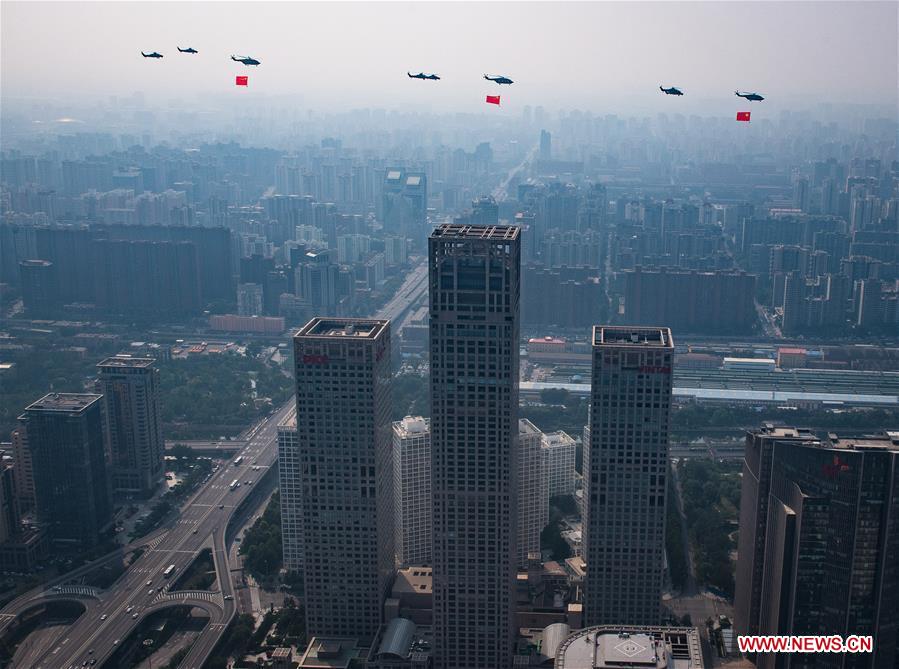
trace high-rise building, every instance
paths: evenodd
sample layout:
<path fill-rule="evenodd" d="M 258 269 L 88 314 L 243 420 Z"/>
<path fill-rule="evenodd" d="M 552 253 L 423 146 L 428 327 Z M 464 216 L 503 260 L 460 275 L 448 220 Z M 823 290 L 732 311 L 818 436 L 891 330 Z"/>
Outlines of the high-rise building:
<path fill-rule="evenodd" d="M 19 533 L 20 513 L 17 494 L 15 486 L 14 465 L 6 462 L 0 462 L 0 545 Z"/>
<path fill-rule="evenodd" d="M 20 425 L 11 432 L 12 453 L 14 461 L 14 467 L 15 485 L 21 511 L 25 512 L 35 508 L 35 498 L 33 468 L 30 450 L 27 441 L 27 432 L 24 425 Z"/>
<path fill-rule="evenodd" d="M 430 235 L 429 250 L 432 470 L 434 555 L 433 562 L 435 668 L 493 669 L 511 665 L 514 627 L 514 599 L 517 521 L 517 459 L 519 350 L 520 229 L 513 226 L 480 226 L 441 224 Z"/>
<path fill-rule="evenodd" d="M 431 497 L 431 437 L 429 420 L 418 416 L 407 416 L 401 421 L 393 422 L 393 459 L 395 510 L 394 528 L 397 563 L 402 566 L 431 564 L 432 546 Z"/>
<path fill-rule="evenodd" d="M 51 393 L 27 407 L 19 419 L 27 431 L 27 442 L 31 455 L 35 488 L 37 521 L 48 531 L 51 540 L 60 545 L 87 548 L 98 544 L 101 532 L 111 521 L 111 507 L 103 440 L 102 396 L 94 394 L 73 394 Z"/>
<path fill-rule="evenodd" d="M 372 639 L 383 619 L 382 605 L 395 567 L 394 552 L 390 404 L 390 328 L 389 321 L 341 318 L 314 318 L 294 335 L 297 410 L 296 417 L 302 499 L 302 524 L 306 619 L 308 635 L 345 636 Z"/>
<path fill-rule="evenodd" d="M 280 500 L 282 544 L 284 567 L 288 570 L 301 572 L 303 568 L 302 497 L 302 482 L 299 447 L 297 435 L 296 410 L 294 407 L 278 426 L 278 465 Z"/>
<path fill-rule="evenodd" d="M 735 625 L 741 634 L 759 634 L 758 614 L 760 607 L 768 513 L 769 494 L 771 483 L 771 459 L 775 442 L 810 441 L 816 439 L 809 430 L 766 426 L 748 434 L 746 438 L 741 483 L 741 490 L 738 547 L 739 562 L 735 582 Z"/>
<path fill-rule="evenodd" d="M 875 641 L 872 653 L 844 654 L 757 654 L 756 665 L 765 668 L 794 667 L 855 668 L 894 667 L 899 659 L 899 610 L 896 606 L 899 578 L 899 433 L 843 438 L 833 435 L 817 440 L 796 430 L 767 428 L 748 437 L 741 504 L 741 551 L 737 565 L 737 634 L 812 635 L 871 635 Z M 742 534 L 748 529 L 749 535 L 744 542 Z"/>
<path fill-rule="evenodd" d="M 673 340 L 669 328 L 597 326 L 593 330 L 593 366 L 588 441 L 584 445 L 584 477 L 587 517 L 584 522 L 583 542 L 587 567 L 584 589 L 584 624 L 656 624 L 660 622 L 664 564 L 666 489 L 672 385 Z"/>
<path fill-rule="evenodd" d="M 242 283 L 237 285 L 237 299 L 238 315 L 243 316 L 262 316 L 264 311 L 264 307 L 263 286 L 255 283 Z"/>
<path fill-rule="evenodd" d="M 425 173 L 408 171 L 401 168 L 393 168 L 386 171 L 382 186 L 381 217 L 386 234 L 396 235 L 410 239 L 417 248 L 426 238 L 427 209 L 428 197 L 427 177 Z"/>
<path fill-rule="evenodd" d="M 558 496 L 573 495 L 575 491 L 575 472 L 576 444 L 575 440 L 562 430 L 554 433 L 543 434 L 541 442 L 541 451 L 545 475 L 548 485 L 548 494 L 550 498 Z"/>
<path fill-rule="evenodd" d="M 97 365 L 105 410 L 107 446 L 109 450 L 110 477 L 112 490 L 116 495 L 148 497 L 156 490 L 164 474 L 164 440 L 161 430 L 159 372 L 154 359 L 128 356 L 115 356 L 104 360 Z"/>
<path fill-rule="evenodd" d="M 529 555 L 540 552 L 540 534 L 548 522 L 549 508 L 549 482 L 544 468 L 545 464 L 541 447 L 544 434 L 527 419 L 519 419 L 518 444 L 518 518 L 517 565 L 519 569 L 527 567 Z"/>
<path fill-rule="evenodd" d="M 552 159 L 551 140 L 551 133 L 546 130 L 541 130 L 540 136 L 539 153 L 539 161 L 548 161 Z"/>

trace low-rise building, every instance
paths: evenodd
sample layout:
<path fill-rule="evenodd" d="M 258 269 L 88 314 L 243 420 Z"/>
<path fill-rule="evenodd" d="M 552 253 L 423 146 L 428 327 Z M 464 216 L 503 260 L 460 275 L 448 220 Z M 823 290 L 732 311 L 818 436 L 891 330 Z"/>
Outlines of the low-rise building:
<path fill-rule="evenodd" d="M 555 656 L 554 669 L 620 669 L 624 667 L 647 669 L 702 669 L 703 662 L 698 629 L 691 627 L 599 625 L 578 630 L 567 637 L 559 646 Z"/>

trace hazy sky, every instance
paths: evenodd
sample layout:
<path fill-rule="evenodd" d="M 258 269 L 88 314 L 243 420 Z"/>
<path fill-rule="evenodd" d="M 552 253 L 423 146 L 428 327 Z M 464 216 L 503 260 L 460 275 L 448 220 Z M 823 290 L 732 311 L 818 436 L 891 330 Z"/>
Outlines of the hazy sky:
<path fill-rule="evenodd" d="M 387 3 L 383 2 L 27 2 L 2 0 L 1 90 L 3 98 L 125 95 L 137 90 L 162 103 L 195 93 L 241 96 L 301 95 L 310 107 L 375 106 L 484 111 L 484 94 L 501 92 L 504 112 L 526 104 L 614 112 L 616 105 L 650 106 L 663 110 L 735 109 L 747 106 L 733 97 L 734 88 L 762 91 L 769 109 L 811 107 L 815 102 L 897 104 L 897 2 L 452 2 Z M 658 84 L 682 85 L 688 96 L 679 100 L 660 95 Z M 506 74 L 517 83 L 499 88 L 480 78 L 483 73 Z M 406 79 L 405 71 L 438 72 L 445 79 L 435 82 Z M 263 62 L 257 69 L 229 61 L 231 53 L 251 55 Z M 235 88 L 234 76 L 249 74 L 249 89 Z M 166 57 L 158 61 L 140 57 L 140 51 L 161 51 Z M 178 54 L 174 46 L 198 48 L 199 55 Z"/>

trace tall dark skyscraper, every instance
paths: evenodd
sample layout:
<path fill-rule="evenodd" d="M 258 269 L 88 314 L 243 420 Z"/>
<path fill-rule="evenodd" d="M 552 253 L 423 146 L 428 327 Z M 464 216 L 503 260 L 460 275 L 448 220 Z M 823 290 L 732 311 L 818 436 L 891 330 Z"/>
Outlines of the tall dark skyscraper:
<path fill-rule="evenodd" d="M 768 508 L 771 479 L 771 462 L 774 444 L 778 442 L 812 441 L 816 438 L 810 431 L 792 428 L 768 426 L 747 434 L 745 448 L 741 484 L 741 501 L 738 545 L 739 567 L 736 573 L 735 594 L 735 626 L 742 634 L 759 634 L 758 612 L 760 607 L 767 526 Z"/>
<path fill-rule="evenodd" d="M 93 394 L 73 394 L 51 393 L 27 407 L 18 420 L 26 427 L 32 462 L 38 523 L 46 528 L 52 541 L 63 546 L 92 547 L 98 543 L 100 533 L 111 521 L 111 507 L 103 440 L 102 396 Z"/>
<path fill-rule="evenodd" d="M 390 324 L 383 320 L 314 318 L 294 335 L 297 410 L 296 415 L 297 444 L 302 493 L 301 525 L 306 617 L 308 634 L 347 636 L 372 640 L 382 620 L 383 604 L 394 568 L 390 392 Z"/>
<path fill-rule="evenodd" d="M 806 432 L 789 428 L 766 428 L 747 437 L 742 486 L 740 540 L 737 568 L 736 627 L 737 634 L 814 635 L 871 635 L 874 639 L 874 652 L 853 654 L 757 654 L 756 666 L 767 668 L 895 668 L 899 654 L 899 433 L 843 438 L 833 435 L 817 440 Z"/>
<path fill-rule="evenodd" d="M 111 485 L 115 494 L 122 495 L 151 496 L 164 475 L 164 440 L 162 435 L 159 402 L 159 372 L 152 358 L 137 358 L 119 356 L 108 358 L 97 365 L 105 409 L 107 442 L 110 453 Z"/>
<path fill-rule="evenodd" d="M 588 438 L 584 445 L 585 494 L 587 499 L 583 541 L 587 571 L 584 588 L 584 620 L 586 625 L 609 624 L 653 625 L 660 622 L 664 564 L 666 490 L 672 381 L 673 340 L 669 328 L 596 326 L 593 330 L 593 370 Z"/>
<path fill-rule="evenodd" d="M 517 227 L 444 224 L 435 229 L 429 240 L 432 480 L 434 550 L 433 562 L 435 664 L 436 668 L 495 669 L 511 666 L 514 628 L 513 586 L 515 577 L 516 541 L 519 346 L 520 231 Z"/>

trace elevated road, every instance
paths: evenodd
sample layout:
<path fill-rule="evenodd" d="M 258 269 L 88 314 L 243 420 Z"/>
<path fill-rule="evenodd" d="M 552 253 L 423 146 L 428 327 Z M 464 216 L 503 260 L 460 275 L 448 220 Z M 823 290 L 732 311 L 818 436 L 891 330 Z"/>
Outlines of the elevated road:
<path fill-rule="evenodd" d="M 179 666 L 183 669 L 200 669 L 236 614 L 235 590 L 228 558 L 228 526 L 237 509 L 253 492 L 257 483 L 277 462 L 277 427 L 294 405 L 293 397 L 276 411 L 241 434 L 235 442 L 241 449 L 201 487 L 167 526 L 113 553 L 69 573 L 19 597 L 0 610 L 0 639 L 13 633 L 25 615 L 55 601 L 77 601 L 86 611 L 70 625 L 61 627 L 57 633 L 43 637 L 40 644 L 22 644 L 12 666 L 33 669 L 68 669 L 95 660 L 100 668 L 148 615 L 175 606 L 198 607 L 207 613 L 209 621 Z M 422 261 L 409 272 L 398 292 L 375 316 L 398 322 L 427 291 L 427 263 Z M 204 548 L 211 548 L 217 576 L 217 591 L 171 591 L 170 586 Z M 124 553 L 142 546 L 145 550 L 110 588 L 103 590 L 73 583 L 98 566 L 123 557 Z M 167 580 L 162 573 L 172 564 L 175 572 Z"/>

